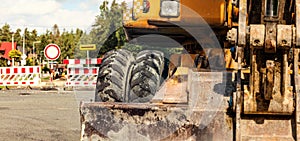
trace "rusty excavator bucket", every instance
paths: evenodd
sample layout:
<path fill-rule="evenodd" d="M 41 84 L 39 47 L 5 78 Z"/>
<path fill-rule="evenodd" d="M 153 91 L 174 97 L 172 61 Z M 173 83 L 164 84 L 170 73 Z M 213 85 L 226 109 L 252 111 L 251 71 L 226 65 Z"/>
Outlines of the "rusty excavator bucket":
<path fill-rule="evenodd" d="M 222 140 L 231 141 L 236 140 L 240 137 L 241 140 L 268 141 L 281 141 L 294 140 L 297 135 L 297 129 L 299 125 L 296 121 L 294 115 L 276 114 L 261 115 L 249 114 L 241 114 L 240 120 L 236 119 L 236 109 L 234 107 L 237 103 L 233 101 L 235 99 L 230 96 L 234 89 L 232 81 L 232 73 L 224 72 L 197 72 L 190 69 L 189 74 L 188 81 L 175 84 L 172 82 L 167 81 L 150 103 L 133 103 L 97 102 L 81 103 L 80 107 L 81 123 L 81 141 L 98 140 L 109 140 L 113 141 L 118 140 L 146 140 L 151 141 L 155 140 L 168 141 L 177 141 L 181 140 L 194 141 L 202 140 L 209 141 L 217 141 Z"/>
<path fill-rule="evenodd" d="M 82 103 L 80 107 L 82 129 L 81 140 L 157 140 L 229 140 L 233 140 L 233 123 L 231 109 L 229 109 L 230 101 L 229 93 L 232 89 L 231 77 L 230 73 L 222 72 L 197 72 L 190 70 L 189 75 L 189 80 L 187 81 L 175 84 L 169 81 L 163 84 L 162 87 L 150 103 L 110 103 L 106 102 Z"/>

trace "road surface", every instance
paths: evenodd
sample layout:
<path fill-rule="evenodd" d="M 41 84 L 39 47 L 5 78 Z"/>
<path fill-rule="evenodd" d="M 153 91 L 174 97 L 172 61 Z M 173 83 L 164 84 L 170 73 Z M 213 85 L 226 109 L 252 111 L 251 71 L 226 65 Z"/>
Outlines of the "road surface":
<path fill-rule="evenodd" d="M 79 109 L 78 107 L 81 100 L 87 101 L 91 100 L 94 93 L 93 91 L 55 91 L 25 90 L 9 90 L 5 91 L 0 91 L 0 141 L 70 141 L 75 141 L 80 140 L 80 128 Z"/>

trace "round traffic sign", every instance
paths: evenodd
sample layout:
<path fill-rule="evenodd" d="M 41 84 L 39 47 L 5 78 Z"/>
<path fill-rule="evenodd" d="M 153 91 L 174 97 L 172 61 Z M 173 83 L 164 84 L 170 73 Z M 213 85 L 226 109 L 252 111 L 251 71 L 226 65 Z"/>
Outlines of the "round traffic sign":
<path fill-rule="evenodd" d="M 59 58 L 61 51 L 60 52 L 60 47 L 58 45 L 54 44 L 48 44 L 45 48 L 44 50 L 44 54 L 47 59 L 50 60 L 55 60 Z"/>

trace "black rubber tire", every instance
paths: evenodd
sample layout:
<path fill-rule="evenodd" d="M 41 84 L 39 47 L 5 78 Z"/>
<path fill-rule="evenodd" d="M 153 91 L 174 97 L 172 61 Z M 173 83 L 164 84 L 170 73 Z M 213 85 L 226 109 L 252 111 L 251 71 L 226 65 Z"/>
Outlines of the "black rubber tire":
<path fill-rule="evenodd" d="M 164 55 L 163 53 L 159 51 L 150 50 L 146 50 L 139 53 L 138 54 L 136 58 L 135 64 L 133 67 L 131 75 L 130 84 L 129 102 L 138 103 L 142 103 L 149 102 L 153 97 L 157 91 L 161 83 L 163 68 L 164 70 Z"/>
<path fill-rule="evenodd" d="M 134 62 L 134 58 L 131 52 L 128 51 L 123 49 L 118 49 L 120 50 L 113 50 L 109 52 L 106 53 L 103 59 L 99 69 L 96 87 L 95 100 L 96 102 L 100 101 L 105 102 L 122 102 L 126 101 L 126 97 L 125 96 L 127 92 L 127 86 L 128 80 L 130 76 L 131 67 Z"/>

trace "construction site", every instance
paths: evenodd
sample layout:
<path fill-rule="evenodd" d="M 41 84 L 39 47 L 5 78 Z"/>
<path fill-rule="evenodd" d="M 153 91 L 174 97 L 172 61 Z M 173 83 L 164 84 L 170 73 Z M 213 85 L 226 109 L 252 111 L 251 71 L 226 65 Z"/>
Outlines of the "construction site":
<path fill-rule="evenodd" d="M 127 0 L 122 3 L 113 1 L 112 8 L 107 8 L 109 1 L 103 1 L 99 8 L 102 13 L 97 16 L 99 24 L 95 23 L 95 28 L 90 31 L 95 35 L 88 38 L 82 38 L 89 35 L 77 30 L 76 34 L 64 32 L 62 38 L 53 38 L 60 36 L 57 24 L 54 33 L 37 38 L 44 40 L 30 42 L 34 48 L 36 44 L 44 44 L 39 49 L 33 58 L 33 65 L 26 66 L 25 39 L 25 30 L 23 41 L 23 55 L 16 60 L 22 65 L 15 66 L 14 58 L 6 49 L 15 49 L 20 41 L 14 42 L 14 32 L 12 36 L 12 44 L 9 40 L 0 48 L 0 52 L 11 65 L 3 63 L 6 67 L 0 67 L 0 104 L 0 111 L 2 116 L 0 132 L 0 140 L 70 140 L 93 141 L 218 141 L 293 141 L 300 140 L 300 79 L 299 75 L 300 33 L 300 0 Z M 48 74 L 45 79 L 42 66 L 35 63 L 41 62 L 41 56 L 53 64 L 60 62 L 62 67 Z M 83 44 L 80 39 L 84 39 L 89 42 L 100 40 L 104 42 L 100 48 L 99 43 Z M 112 21 L 117 17 L 122 19 L 119 27 Z M 97 57 L 90 56 L 95 50 L 99 51 Z M 75 43 L 84 54 L 75 51 Z M 73 54 L 78 54 L 82 58 L 68 57 Z M 63 75 L 63 81 L 56 79 Z M 116 28 L 111 34 L 109 29 Z M 110 37 L 103 38 L 104 34 Z M 68 42 L 72 39 L 74 43 Z"/>
<path fill-rule="evenodd" d="M 106 53 L 99 68 L 94 102 L 84 102 L 80 104 L 81 130 L 81 140 L 199 140 L 227 140 L 276 141 L 299 140 L 299 135 L 299 63 L 300 29 L 299 30 L 300 0 L 211 0 L 207 1 L 189 0 L 133 0 L 124 12 L 123 27 L 128 42 L 144 45 L 151 46 L 151 49 L 145 49 L 136 54 L 126 49 L 113 50 Z M 171 47 L 181 48 L 182 53 L 167 54 L 160 49 Z"/>

